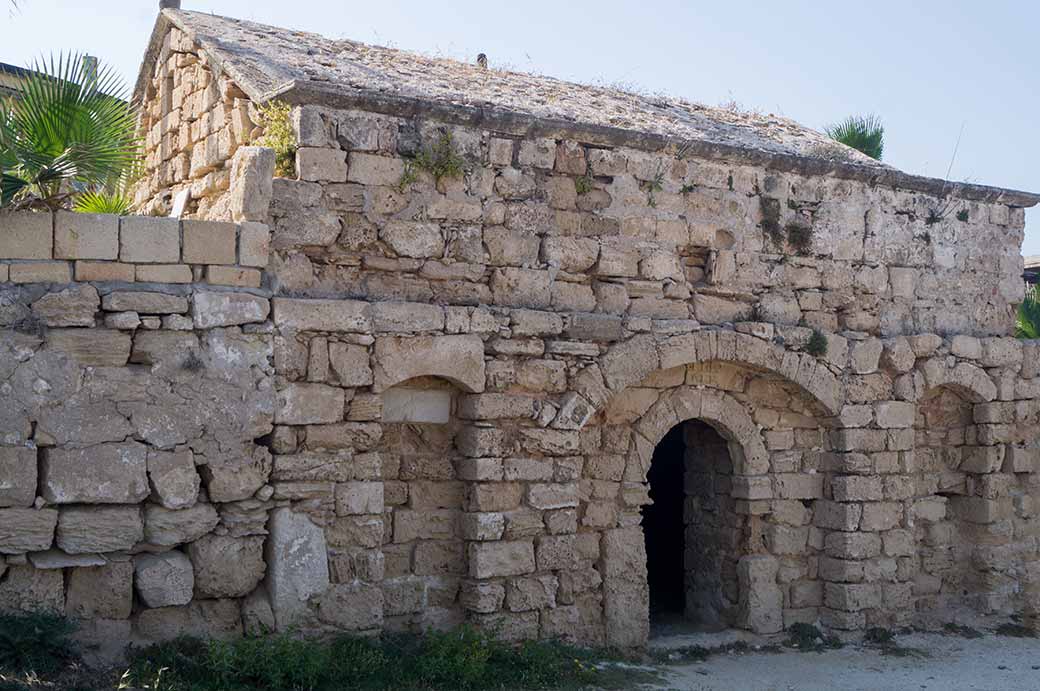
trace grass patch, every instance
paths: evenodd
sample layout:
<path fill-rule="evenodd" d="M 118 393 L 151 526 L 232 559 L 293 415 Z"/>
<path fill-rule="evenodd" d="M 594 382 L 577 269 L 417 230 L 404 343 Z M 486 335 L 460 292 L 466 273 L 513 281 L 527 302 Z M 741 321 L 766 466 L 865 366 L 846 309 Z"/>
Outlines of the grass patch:
<path fill-rule="evenodd" d="M 814 625 L 800 622 L 791 625 L 788 629 L 788 637 L 783 644 L 787 647 L 807 651 L 821 652 L 830 649 L 841 649 L 844 645 L 839 637 L 832 635 L 826 636 Z"/>
<path fill-rule="evenodd" d="M 966 625 L 960 625 L 953 622 L 949 622 L 943 625 L 943 633 L 950 635 L 954 635 L 969 639 L 983 638 L 984 634 L 976 629 Z"/>
<path fill-rule="evenodd" d="M 447 131 L 443 131 L 435 143 L 430 147 L 419 152 L 411 162 L 415 168 L 425 171 L 431 174 L 438 183 L 443 178 L 460 177 L 463 173 L 465 160 L 456 152 L 451 133 Z"/>
<path fill-rule="evenodd" d="M 555 642 L 533 641 L 511 647 L 467 626 L 447 632 L 430 632 L 424 636 L 386 635 L 376 638 L 341 636 L 325 641 L 296 639 L 285 635 L 229 641 L 204 641 L 186 638 L 138 651 L 123 681 L 126 686 L 165 691 L 231 691 L 291 689 L 318 691 L 349 689 L 364 691 L 419 689 L 429 690 L 534 689 L 628 688 L 652 675 L 649 671 L 618 666 L 619 657 Z"/>
<path fill-rule="evenodd" d="M 70 621 L 62 616 L 46 613 L 0 615 L 0 670 L 8 674 L 48 674 L 58 671 L 77 658 L 76 650 L 70 637 L 77 627 Z"/>
<path fill-rule="evenodd" d="M 881 627 L 873 627 L 866 630 L 863 640 L 868 646 L 877 650 L 883 655 L 898 657 L 928 657 L 926 652 L 916 648 L 901 646 L 895 639 L 895 633 L 889 629 Z"/>
<path fill-rule="evenodd" d="M 1038 638 L 1038 633 L 1034 628 L 1015 622 L 1007 622 L 997 626 L 993 631 L 996 635 L 1009 637 L 1026 638 Z"/>
<path fill-rule="evenodd" d="M 782 646 L 775 644 L 753 646 L 745 641 L 736 641 L 731 643 L 710 647 L 696 645 L 670 649 L 659 649 L 650 651 L 649 656 L 652 661 L 659 664 L 679 665 L 702 662 L 714 656 L 728 654 L 774 654 L 783 652 Z"/>

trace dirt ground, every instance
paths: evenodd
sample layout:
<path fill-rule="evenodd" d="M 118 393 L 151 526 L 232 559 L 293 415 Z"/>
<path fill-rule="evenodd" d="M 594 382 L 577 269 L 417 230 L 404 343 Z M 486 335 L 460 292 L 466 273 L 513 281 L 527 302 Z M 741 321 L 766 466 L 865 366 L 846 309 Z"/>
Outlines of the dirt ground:
<path fill-rule="evenodd" d="M 659 666 L 664 682 L 646 686 L 647 689 L 680 689 L 684 691 L 785 691 L 789 690 L 866 691 L 917 689 L 941 691 L 975 691 L 1040 690 L 1040 639 L 998 635 L 988 632 L 977 638 L 931 633 L 899 634 L 886 652 L 859 642 L 850 642 L 840 649 L 817 652 L 805 652 L 783 648 L 778 652 L 772 652 L 782 640 L 748 636 L 737 632 L 719 634 L 671 635 L 652 640 L 650 647 L 659 656 L 672 656 L 676 661 Z M 702 662 L 683 662 L 682 648 L 689 646 L 717 647 L 737 640 L 748 641 L 748 652 L 723 652 L 712 655 Z"/>

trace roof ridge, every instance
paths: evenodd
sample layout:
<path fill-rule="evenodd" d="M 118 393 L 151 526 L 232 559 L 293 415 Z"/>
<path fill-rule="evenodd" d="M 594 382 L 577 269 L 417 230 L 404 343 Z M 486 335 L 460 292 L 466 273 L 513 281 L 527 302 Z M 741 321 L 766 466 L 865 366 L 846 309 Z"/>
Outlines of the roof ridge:
<path fill-rule="evenodd" d="M 254 102 L 281 98 L 292 103 L 363 109 L 401 116 L 422 116 L 509 133 L 572 138 L 605 146 L 626 146 L 651 151 L 683 149 L 692 156 L 719 161 L 768 167 L 780 171 L 853 180 L 941 197 L 952 196 L 972 200 L 1030 207 L 1040 202 L 1040 194 L 913 175 L 868 158 L 787 117 L 775 114 L 737 113 L 665 94 L 647 95 L 524 72 L 488 70 L 451 58 L 368 44 L 351 39 L 331 39 L 312 32 L 281 28 L 250 21 L 191 11 L 163 9 L 160 14 L 138 80 L 137 94 L 143 93 L 166 30 L 172 25 L 182 29 Z"/>

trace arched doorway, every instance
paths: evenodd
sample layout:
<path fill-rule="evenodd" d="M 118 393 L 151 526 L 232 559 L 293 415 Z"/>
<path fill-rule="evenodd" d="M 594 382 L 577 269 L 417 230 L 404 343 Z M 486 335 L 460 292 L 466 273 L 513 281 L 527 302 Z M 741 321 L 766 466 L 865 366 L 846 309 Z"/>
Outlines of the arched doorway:
<path fill-rule="evenodd" d="M 730 487 L 733 465 L 727 440 L 712 426 L 696 419 L 676 424 L 656 446 L 648 474 L 651 504 L 643 507 L 643 530 L 646 548 L 650 619 L 651 627 L 661 631 L 676 627 L 718 630 L 735 624 L 738 590 L 736 562 L 744 522 L 733 510 Z"/>

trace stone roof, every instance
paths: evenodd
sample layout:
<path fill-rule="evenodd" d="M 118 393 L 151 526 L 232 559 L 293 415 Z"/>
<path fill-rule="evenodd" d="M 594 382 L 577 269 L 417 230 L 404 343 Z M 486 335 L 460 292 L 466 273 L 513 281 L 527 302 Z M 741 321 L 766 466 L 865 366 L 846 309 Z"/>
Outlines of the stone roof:
<path fill-rule="evenodd" d="M 775 168 L 810 175 L 831 175 L 935 194 L 1029 206 L 1040 202 L 1040 195 L 908 175 L 834 142 L 825 135 L 786 118 L 704 106 L 676 98 L 638 94 L 614 88 L 576 84 L 536 74 L 481 68 L 474 64 L 371 45 L 197 12 L 163 9 L 138 80 L 138 94 L 142 93 L 164 33 L 172 23 L 186 33 L 257 103 L 277 98 L 294 103 L 349 107 L 401 115 L 428 115 L 437 119 L 524 135 L 567 136 L 591 143 L 631 146 L 651 150 L 686 148 L 690 155 Z"/>

